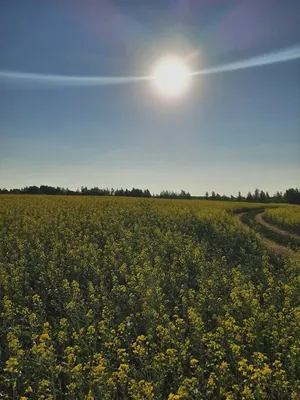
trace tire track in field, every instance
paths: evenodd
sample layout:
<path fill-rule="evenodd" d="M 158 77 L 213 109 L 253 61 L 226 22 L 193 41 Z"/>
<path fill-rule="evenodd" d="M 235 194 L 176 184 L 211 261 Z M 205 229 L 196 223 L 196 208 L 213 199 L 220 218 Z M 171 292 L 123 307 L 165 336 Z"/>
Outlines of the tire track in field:
<path fill-rule="evenodd" d="M 279 244 L 265 237 L 263 234 L 259 233 L 259 238 L 262 244 L 267 248 L 276 254 L 282 256 L 288 255 L 293 253 L 293 251 L 287 247 Z M 254 219 L 258 224 L 262 225 L 269 230 L 286 236 L 290 236 L 295 238 L 294 234 L 281 230 L 263 220 L 262 216 L 265 211 L 257 213 Z M 247 224 L 243 222 L 243 216 L 249 213 L 249 212 L 244 212 L 237 215 L 244 230 L 245 229 L 253 229 Z M 295 235 L 297 239 L 300 239 L 299 236 Z"/>
<path fill-rule="evenodd" d="M 277 227 L 277 226 L 272 225 L 268 222 L 263 219 L 264 212 L 260 212 L 262 213 L 258 213 L 255 217 L 256 222 L 277 233 L 282 235 L 290 237 L 296 239 L 300 240 L 300 235 L 298 235 L 294 233 L 292 233 Z"/>

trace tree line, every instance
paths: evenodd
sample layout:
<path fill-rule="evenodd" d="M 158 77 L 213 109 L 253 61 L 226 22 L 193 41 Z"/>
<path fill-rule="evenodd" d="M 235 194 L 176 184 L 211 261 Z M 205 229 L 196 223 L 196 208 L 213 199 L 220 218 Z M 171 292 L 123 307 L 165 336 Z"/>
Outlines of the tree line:
<path fill-rule="evenodd" d="M 0 189 L 0 194 L 26 194 L 55 195 L 87 196 L 114 196 L 137 197 L 143 197 L 148 198 L 152 197 L 171 198 L 175 198 L 190 199 L 191 197 L 190 193 L 183 190 L 179 193 L 172 191 L 164 190 L 158 195 L 151 193 L 149 189 L 141 189 L 137 188 L 127 189 L 114 189 L 94 187 L 90 188 L 83 186 L 75 191 L 67 188 L 61 187 L 56 187 L 45 185 L 38 186 L 29 186 L 19 189 Z"/>
<path fill-rule="evenodd" d="M 263 190 L 256 189 L 253 193 L 249 191 L 246 196 L 242 196 L 241 192 L 238 192 L 238 195 L 236 197 L 232 195 L 231 196 L 221 195 L 213 191 L 210 196 L 208 192 L 206 192 L 205 199 L 216 200 L 223 200 L 248 202 L 271 203 L 281 203 L 300 204 L 300 190 L 296 188 L 297 189 L 289 188 L 284 193 L 278 191 L 274 194 L 271 197 L 268 192 L 264 192 Z"/>
<path fill-rule="evenodd" d="M 300 204 L 300 189 L 287 189 L 284 193 L 277 191 L 274 195 L 270 196 L 269 193 L 262 190 L 256 189 L 253 193 L 249 192 L 245 197 L 239 191 L 237 196 L 221 195 L 213 191 L 210 195 L 207 191 L 205 196 L 192 196 L 190 193 L 183 190 L 179 192 L 164 190 L 157 194 L 153 194 L 147 189 L 132 188 L 131 190 L 127 189 L 113 189 L 95 187 L 89 188 L 83 186 L 75 191 L 62 187 L 56 187 L 45 185 L 38 186 L 29 186 L 19 189 L 0 189 L 0 194 L 29 194 L 52 195 L 92 196 L 117 196 L 150 198 L 151 197 L 171 199 L 201 199 L 214 200 L 237 201 L 245 202 L 278 203 Z"/>

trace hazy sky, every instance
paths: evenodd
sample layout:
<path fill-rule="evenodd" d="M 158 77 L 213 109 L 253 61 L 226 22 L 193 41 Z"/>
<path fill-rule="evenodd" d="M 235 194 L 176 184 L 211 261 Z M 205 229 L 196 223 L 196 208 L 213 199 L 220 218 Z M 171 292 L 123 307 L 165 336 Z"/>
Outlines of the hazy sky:
<path fill-rule="evenodd" d="M 1 78 L 0 86 L 0 186 L 9 188 L 45 184 L 76 189 L 81 186 L 148 188 L 155 193 L 163 189 L 177 190 L 184 189 L 196 195 L 213 190 L 228 194 L 260 188 L 270 192 L 300 185 L 300 59 L 293 61 L 229 72 L 193 77 L 188 95 L 176 99 L 168 100 L 158 95 L 149 82 L 120 85 L 77 87 L 58 85 L 40 85 L 35 82 Z M 0 71 L 8 71 L 71 76 L 133 76 L 148 75 L 156 60 L 170 53 L 189 56 L 192 70 L 217 66 L 276 51 L 300 44 L 300 0 L 153 0 L 149 1 L 133 0 L 0 0 Z"/>

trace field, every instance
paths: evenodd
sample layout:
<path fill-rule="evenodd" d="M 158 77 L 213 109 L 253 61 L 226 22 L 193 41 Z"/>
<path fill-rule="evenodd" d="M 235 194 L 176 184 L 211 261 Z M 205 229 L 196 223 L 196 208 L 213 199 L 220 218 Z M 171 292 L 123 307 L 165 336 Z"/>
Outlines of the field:
<path fill-rule="evenodd" d="M 270 209 L 266 211 L 266 220 L 281 228 L 282 228 L 300 235 L 300 206 L 290 206 L 288 207 Z"/>
<path fill-rule="evenodd" d="M 242 225 L 235 212 L 262 208 L 261 204 L 205 201 L 47 196 L 8 196 L 0 196 L 0 390 L 3 399 L 131 399 L 135 400 L 154 399 L 300 399 L 300 254 L 297 250 L 283 257 L 271 254 L 255 231 Z M 293 217 L 285 218 L 294 206 L 267 209 L 267 219 L 277 218 L 280 225 L 293 230 Z"/>

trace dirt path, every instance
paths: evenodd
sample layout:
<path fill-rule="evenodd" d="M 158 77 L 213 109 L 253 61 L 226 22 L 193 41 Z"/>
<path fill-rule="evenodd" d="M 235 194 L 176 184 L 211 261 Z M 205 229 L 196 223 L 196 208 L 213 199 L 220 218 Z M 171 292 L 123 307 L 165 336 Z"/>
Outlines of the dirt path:
<path fill-rule="evenodd" d="M 280 245 L 275 242 L 268 239 L 260 234 L 260 239 L 261 241 L 265 246 L 266 247 L 271 250 L 275 253 L 282 256 L 284 255 L 291 254 L 292 250 L 284 246 Z"/>
<path fill-rule="evenodd" d="M 292 238 L 299 239 L 300 241 L 300 236 L 296 234 L 291 233 L 285 230 L 283 230 L 273 225 L 272 225 L 264 220 L 263 217 L 264 212 L 260 212 L 262 213 L 258 213 L 255 217 L 256 222 L 277 233 L 283 235 L 288 236 Z"/>
<path fill-rule="evenodd" d="M 270 250 L 276 254 L 282 256 L 293 253 L 292 252 L 292 251 L 286 247 L 278 244 L 276 242 L 272 241 L 261 234 L 260 235 L 260 240 L 263 245 Z M 258 223 L 263 225 L 269 229 L 279 233 L 283 232 L 286 233 L 286 231 L 282 231 L 265 222 L 262 217 L 263 211 L 255 216 L 255 221 Z M 247 214 L 249 212 L 244 212 L 236 215 L 239 219 L 244 230 L 245 229 L 251 229 L 248 225 L 243 222 L 242 219 L 243 215 Z"/>

